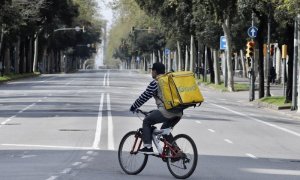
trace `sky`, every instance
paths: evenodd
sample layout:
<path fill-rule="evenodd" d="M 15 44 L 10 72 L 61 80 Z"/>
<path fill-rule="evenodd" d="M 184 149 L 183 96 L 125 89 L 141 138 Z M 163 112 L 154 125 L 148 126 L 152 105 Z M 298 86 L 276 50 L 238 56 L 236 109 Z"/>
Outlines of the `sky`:
<path fill-rule="evenodd" d="M 96 0 L 100 7 L 100 13 L 103 19 L 107 20 L 107 31 L 108 29 L 108 32 L 111 27 L 113 20 L 113 13 L 111 9 L 108 5 L 109 3 L 113 1 L 114 0 Z M 104 62 L 104 56 L 103 52 L 105 51 L 104 48 L 103 44 L 100 45 L 102 46 L 100 46 L 95 60 L 96 64 L 97 67 L 102 66 L 103 66 Z"/>
<path fill-rule="evenodd" d="M 113 13 L 111 9 L 108 5 L 111 1 L 112 3 L 112 0 L 97 0 L 98 3 L 101 9 L 100 8 L 100 13 L 104 19 L 108 21 L 108 26 L 107 28 L 109 29 L 111 27 L 113 19 Z"/>

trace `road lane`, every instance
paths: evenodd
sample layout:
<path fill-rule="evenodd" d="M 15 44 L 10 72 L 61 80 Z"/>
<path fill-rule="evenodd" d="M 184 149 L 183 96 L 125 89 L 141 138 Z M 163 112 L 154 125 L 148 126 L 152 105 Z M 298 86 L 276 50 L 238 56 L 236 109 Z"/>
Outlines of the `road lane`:
<path fill-rule="evenodd" d="M 164 163 L 155 157 L 150 159 L 145 169 L 139 176 L 126 176 L 121 170 L 117 161 L 117 150 L 119 142 L 126 132 L 140 128 L 142 123 L 137 116 L 129 112 L 129 107 L 150 82 L 151 78 L 149 74 L 140 74 L 132 71 L 102 70 L 100 71 L 87 71 L 79 73 L 63 75 L 55 75 L 45 78 L 37 78 L 0 86 L 1 98 L 0 112 L 6 112 L 0 116 L 0 122 L 4 122 L 13 115 L 18 114 L 13 118 L 0 128 L 0 163 L 0 167 L 3 171 L 0 179 L 97 179 L 101 178 L 110 179 L 173 179 Z M 198 148 L 199 156 L 199 163 L 195 172 L 191 179 L 299 179 L 299 137 L 254 120 L 258 119 L 299 133 L 299 121 L 288 119 L 280 114 L 256 108 L 246 102 L 241 101 L 234 93 L 222 93 L 203 88 L 203 93 L 206 100 L 201 107 L 186 109 L 184 117 L 174 129 L 173 134 L 186 133 L 193 138 Z M 154 100 L 149 100 L 142 109 L 149 110 L 155 108 Z M 36 104 L 19 114 L 16 113 L 36 102 Z M 97 124 L 101 116 L 101 123 Z M 13 167 L 15 171 L 12 171 L 9 167 Z"/>

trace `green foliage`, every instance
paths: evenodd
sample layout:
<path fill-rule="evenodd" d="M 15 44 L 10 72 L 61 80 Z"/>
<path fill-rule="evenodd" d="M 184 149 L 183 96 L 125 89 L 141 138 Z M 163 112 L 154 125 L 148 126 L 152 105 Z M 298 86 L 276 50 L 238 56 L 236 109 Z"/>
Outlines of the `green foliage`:
<path fill-rule="evenodd" d="M 23 78 L 38 76 L 41 74 L 37 73 L 25 73 L 23 74 L 7 74 L 3 76 L 0 76 L 0 83 L 3 82 L 12 81 L 10 80 L 15 80 Z"/>
<path fill-rule="evenodd" d="M 145 13 L 138 5 L 134 0 L 119 0 L 113 2 L 111 6 L 112 6 L 114 10 L 118 17 L 115 21 L 115 23 L 111 29 L 109 35 L 108 46 L 106 55 L 107 55 L 106 59 L 110 61 L 116 61 L 116 59 L 127 60 L 136 55 L 142 55 L 149 52 L 153 50 L 161 49 L 165 43 L 164 36 L 161 32 L 162 27 L 158 20 L 145 14 Z M 149 28 L 154 29 L 150 34 L 145 30 Z M 131 33 L 132 27 L 135 27 L 136 31 Z M 111 59 L 112 56 L 114 60 Z M 142 31 L 139 29 L 143 29 Z"/>
<path fill-rule="evenodd" d="M 270 104 L 276 105 L 277 106 L 289 106 L 292 104 L 290 103 L 285 103 L 285 97 L 283 96 L 274 96 L 270 97 L 266 97 L 259 100 L 259 101 L 264 102 Z"/>

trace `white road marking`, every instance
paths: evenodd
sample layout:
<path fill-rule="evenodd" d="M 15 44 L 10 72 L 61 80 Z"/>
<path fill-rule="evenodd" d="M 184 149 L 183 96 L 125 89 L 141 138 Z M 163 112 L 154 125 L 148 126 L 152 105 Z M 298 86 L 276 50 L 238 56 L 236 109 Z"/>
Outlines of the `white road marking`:
<path fill-rule="evenodd" d="M 109 79 L 109 72 L 107 75 L 107 86 L 110 86 Z"/>
<path fill-rule="evenodd" d="M 2 125 L 6 125 L 6 123 L 7 123 L 12 120 L 12 119 L 16 117 L 16 115 L 14 115 L 10 117 L 4 121 L 0 123 L 0 127 L 1 129 Z"/>
<path fill-rule="evenodd" d="M 107 107 L 108 117 L 107 115 L 108 119 L 108 150 L 114 150 L 114 141 L 113 128 L 113 124 L 111 110 L 110 98 L 110 94 L 107 94 Z"/>
<path fill-rule="evenodd" d="M 103 86 L 107 85 L 106 84 L 106 78 L 107 74 L 105 73 L 103 81 Z"/>
<path fill-rule="evenodd" d="M 4 125 L 8 122 L 12 120 L 10 119 L 9 117 L 8 119 L 2 122 L 1 125 Z"/>
<path fill-rule="evenodd" d="M 54 180 L 58 178 L 58 176 L 52 176 L 49 178 L 45 180 Z"/>
<path fill-rule="evenodd" d="M 89 147 L 80 147 L 64 146 L 60 146 L 44 145 L 39 145 L 23 144 L 0 144 L 0 146 L 9 146 L 24 147 L 31 147 L 46 148 L 64 149 L 69 149 L 74 150 L 78 149 L 79 150 L 89 150 L 93 148 Z"/>
<path fill-rule="evenodd" d="M 300 171 L 298 170 L 294 170 L 278 169 L 267 169 L 251 168 L 242 168 L 241 170 L 248 172 L 260 174 L 264 174 L 281 175 L 296 176 L 300 176 Z"/>
<path fill-rule="evenodd" d="M 20 158 L 26 159 L 24 158 L 30 158 L 38 156 L 36 155 L 24 155 Z"/>
<path fill-rule="evenodd" d="M 82 156 L 81 159 L 84 160 L 88 159 L 90 157 L 88 156 Z"/>
<path fill-rule="evenodd" d="M 234 144 L 233 143 L 232 141 L 228 139 L 224 139 L 224 141 L 230 144 Z"/>
<path fill-rule="evenodd" d="M 86 153 L 91 155 L 92 154 L 95 152 L 91 151 L 87 151 Z"/>
<path fill-rule="evenodd" d="M 247 156 L 254 159 L 259 159 L 257 157 L 252 154 L 248 153 L 246 153 L 246 157 Z"/>
<path fill-rule="evenodd" d="M 101 138 L 101 134 L 102 122 L 102 113 L 103 105 L 104 97 L 104 93 L 101 94 L 99 109 L 98 117 L 97 122 L 95 137 L 93 144 L 92 148 L 93 147 L 95 149 L 99 149 L 98 146 L 100 142 Z"/>
<path fill-rule="evenodd" d="M 266 125 L 280 130 L 296 136 L 300 137 L 300 133 L 290 130 L 286 128 L 281 127 L 277 125 L 275 125 L 271 123 L 266 122 L 261 120 L 247 115 L 236 111 L 230 109 L 216 104 L 211 104 L 213 105 L 226 110 L 236 114 L 247 118 L 255 121 Z"/>
<path fill-rule="evenodd" d="M 92 158 L 88 158 L 87 161 L 90 162 L 95 158 L 90 157 Z"/>
<path fill-rule="evenodd" d="M 74 80 L 71 81 L 65 84 L 66 85 L 70 85 Z"/>
<path fill-rule="evenodd" d="M 81 169 L 86 167 L 89 166 L 85 163 L 84 163 L 78 167 L 81 168 Z"/>
<path fill-rule="evenodd" d="M 214 133 L 216 131 L 212 129 L 207 129 L 211 132 Z"/>
<path fill-rule="evenodd" d="M 71 168 L 67 168 L 65 169 L 60 173 L 63 174 L 67 174 L 71 172 L 73 170 Z"/>
<path fill-rule="evenodd" d="M 198 120 L 194 122 L 197 122 L 195 123 L 202 124 L 202 122 Z"/>
<path fill-rule="evenodd" d="M 19 112 L 23 111 L 21 112 L 23 112 L 36 105 L 36 103 L 34 103 L 26 107 L 20 111 Z"/>
<path fill-rule="evenodd" d="M 82 162 L 75 162 L 71 165 L 73 166 L 77 166 L 82 164 Z"/>

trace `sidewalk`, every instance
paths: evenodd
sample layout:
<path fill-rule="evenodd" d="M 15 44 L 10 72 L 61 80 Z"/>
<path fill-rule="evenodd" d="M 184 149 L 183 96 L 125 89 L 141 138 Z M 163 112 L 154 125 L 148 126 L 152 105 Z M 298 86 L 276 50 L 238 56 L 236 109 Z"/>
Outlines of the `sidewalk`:
<path fill-rule="evenodd" d="M 280 110 L 274 109 L 270 107 L 260 104 L 256 101 L 250 102 L 249 100 L 249 103 L 251 103 L 255 104 L 257 108 L 264 108 L 271 109 L 282 114 L 287 115 L 285 116 L 296 118 L 300 120 L 300 112 L 296 111 L 292 111 L 289 109 L 284 109 Z M 283 85 L 281 84 L 270 84 L 270 90 L 271 96 L 284 96 L 283 87 Z M 249 99 L 249 91 L 240 91 L 238 96 L 241 100 L 245 100 L 244 101 Z M 249 84 L 249 80 L 248 78 L 234 77 L 234 82 L 237 83 L 242 83 Z M 258 98 L 258 90 L 255 90 L 255 100 L 259 99 Z M 258 82 L 256 82 L 256 87 L 258 86 Z M 265 89 L 266 91 L 266 86 Z"/>

